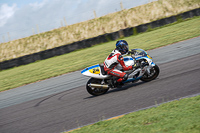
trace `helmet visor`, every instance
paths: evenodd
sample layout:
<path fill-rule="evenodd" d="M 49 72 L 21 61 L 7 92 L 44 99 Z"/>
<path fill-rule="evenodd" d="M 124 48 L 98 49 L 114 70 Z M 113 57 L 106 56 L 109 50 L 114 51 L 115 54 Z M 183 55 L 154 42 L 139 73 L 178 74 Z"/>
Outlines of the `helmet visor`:
<path fill-rule="evenodd" d="M 122 48 L 122 54 L 126 54 L 129 50 L 129 46 L 127 45 L 123 45 Z"/>

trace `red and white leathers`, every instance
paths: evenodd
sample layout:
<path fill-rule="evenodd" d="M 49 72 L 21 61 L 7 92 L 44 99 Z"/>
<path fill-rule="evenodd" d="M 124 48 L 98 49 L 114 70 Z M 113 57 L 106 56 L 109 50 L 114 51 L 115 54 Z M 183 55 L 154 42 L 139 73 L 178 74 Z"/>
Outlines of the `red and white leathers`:
<path fill-rule="evenodd" d="M 115 49 L 116 50 L 113 50 L 111 54 L 108 56 L 104 62 L 104 69 L 107 73 L 107 74 L 118 77 L 120 78 L 116 81 L 119 82 L 120 82 L 127 78 L 127 74 L 115 68 L 118 64 L 119 64 L 119 62 L 122 67 L 124 71 L 130 70 L 134 68 L 131 66 L 129 66 L 127 67 L 124 62 L 124 58 L 123 57 L 119 51 Z"/>

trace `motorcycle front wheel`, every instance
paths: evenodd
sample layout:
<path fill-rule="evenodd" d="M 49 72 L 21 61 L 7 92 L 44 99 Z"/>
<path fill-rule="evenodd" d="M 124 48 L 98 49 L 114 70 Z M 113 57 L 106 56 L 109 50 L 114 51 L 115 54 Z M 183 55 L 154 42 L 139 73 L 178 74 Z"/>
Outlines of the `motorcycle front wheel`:
<path fill-rule="evenodd" d="M 109 89 L 110 88 L 106 89 L 98 88 L 88 86 L 88 84 L 92 83 L 95 84 L 101 84 L 102 79 L 101 81 L 101 79 L 90 78 L 87 83 L 86 86 L 86 88 L 89 94 L 96 96 L 98 96 L 106 93 Z"/>
<path fill-rule="evenodd" d="M 159 74 L 160 70 L 158 66 L 156 65 L 150 69 L 150 74 L 149 76 L 146 72 L 140 80 L 147 82 L 148 82 L 155 79 L 155 77 L 156 79 Z"/>

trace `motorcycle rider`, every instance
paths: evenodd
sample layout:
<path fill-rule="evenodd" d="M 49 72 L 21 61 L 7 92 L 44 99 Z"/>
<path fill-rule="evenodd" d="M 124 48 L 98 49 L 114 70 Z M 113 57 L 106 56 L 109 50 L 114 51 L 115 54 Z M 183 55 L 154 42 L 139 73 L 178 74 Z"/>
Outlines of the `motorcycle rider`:
<path fill-rule="evenodd" d="M 124 59 L 122 55 L 124 55 L 128 54 L 129 50 L 129 48 L 128 43 L 124 40 L 120 40 L 116 42 L 116 46 L 115 50 L 113 50 L 109 56 L 105 59 L 104 64 L 104 70 L 108 73 L 106 74 L 114 76 L 118 78 L 117 80 L 113 80 L 111 83 L 112 85 L 110 86 L 115 87 L 118 85 L 123 83 L 121 82 L 127 80 L 128 76 L 129 75 L 115 68 L 119 63 L 121 65 L 124 71 L 125 71 L 138 68 L 139 66 L 138 62 L 137 64 L 136 62 L 135 65 L 131 66 L 126 66 L 124 62 Z"/>

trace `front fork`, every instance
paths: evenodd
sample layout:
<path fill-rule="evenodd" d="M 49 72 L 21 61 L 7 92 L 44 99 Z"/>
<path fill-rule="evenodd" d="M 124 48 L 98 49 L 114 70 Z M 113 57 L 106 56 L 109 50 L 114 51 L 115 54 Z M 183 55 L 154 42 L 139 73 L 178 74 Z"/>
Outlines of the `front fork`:
<path fill-rule="evenodd" d="M 151 71 L 151 67 L 152 69 L 156 64 L 152 62 L 151 63 L 147 68 L 146 71 L 149 76 L 151 73 L 150 69 Z"/>

